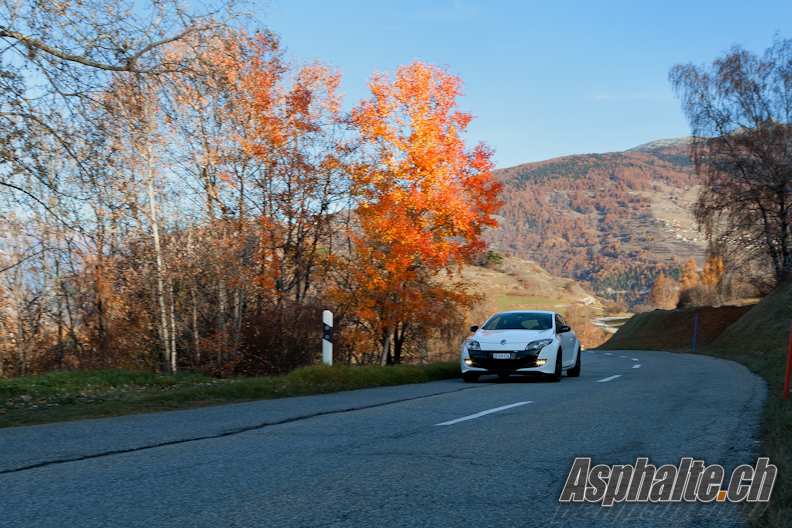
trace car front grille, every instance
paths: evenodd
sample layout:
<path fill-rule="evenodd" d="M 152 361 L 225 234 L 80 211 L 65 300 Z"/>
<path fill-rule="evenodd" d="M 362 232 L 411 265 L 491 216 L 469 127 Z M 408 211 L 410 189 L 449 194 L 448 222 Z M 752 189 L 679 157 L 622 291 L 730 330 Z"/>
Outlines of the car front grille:
<path fill-rule="evenodd" d="M 536 367 L 536 363 L 537 355 L 535 354 L 523 351 L 477 351 L 468 353 L 473 361 L 471 366 L 495 371 L 506 370 L 512 370 Z M 503 353 L 510 352 L 512 359 L 492 359 L 492 353 Z"/>

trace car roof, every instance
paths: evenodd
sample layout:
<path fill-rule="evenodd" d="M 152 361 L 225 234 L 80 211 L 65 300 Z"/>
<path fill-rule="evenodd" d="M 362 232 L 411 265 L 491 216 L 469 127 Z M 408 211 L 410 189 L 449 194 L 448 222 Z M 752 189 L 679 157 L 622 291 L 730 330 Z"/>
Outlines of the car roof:
<path fill-rule="evenodd" d="M 533 313 L 554 314 L 558 313 L 554 311 L 540 310 L 522 309 L 524 310 L 511 310 L 499 312 L 494 313 L 493 316 L 498 315 L 512 313 L 526 313 L 528 312 Z"/>

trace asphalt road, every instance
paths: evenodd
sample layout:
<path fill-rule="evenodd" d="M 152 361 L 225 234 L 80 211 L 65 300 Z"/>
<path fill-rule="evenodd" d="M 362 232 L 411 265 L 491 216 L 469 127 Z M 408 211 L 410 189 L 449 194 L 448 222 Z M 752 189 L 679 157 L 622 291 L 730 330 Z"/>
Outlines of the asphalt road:
<path fill-rule="evenodd" d="M 729 476 L 736 465 L 756 462 L 756 432 L 766 391 L 763 381 L 738 364 L 707 357 L 642 351 L 584 352 L 580 378 L 563 377 L 559 384 L 514 377 L 506 382 L 490 376 L 473 385 L 460 380 L 223 406 L 204 409 L 0 430 L 0 526 L 39 527 L 101 527 L 456 526 L 739 526 L 733 506 L 697 504 L 665 505 L 619 503 L 606 511 L 599 505 L 560 506 L 558 498 L 575 457 L 591 457 L 594 464 L 632 464 L 641 456 L 657 466 L 689 457 L 723 465 Z"/>

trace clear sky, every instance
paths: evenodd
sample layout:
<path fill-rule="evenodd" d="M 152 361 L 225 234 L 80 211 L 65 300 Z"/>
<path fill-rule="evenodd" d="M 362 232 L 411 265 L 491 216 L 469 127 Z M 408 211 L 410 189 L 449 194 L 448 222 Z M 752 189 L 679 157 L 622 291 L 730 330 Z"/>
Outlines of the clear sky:
<path fill-rule="evenodd" d="M 792 0 L 752 1 L 668 0 L 662 1 L 456 0 L 273 0 L 258 18 L 282 38 L 282 42 L 293 54 L 306 59 L 319 58 L 340 67 L 343 73 L 342 89 L 347 107 L 370 95 L 365 82 L 375 70 L 390 72 L 416 58 L 447 67 L 463 80 L 465 96 L 459 106 L 475 116 L 466 139 L 470 142 L 484 141 L 496 150 L 495 161 L 500 168 L 567 155 L 620 151 L 654 140 L 690 135 L 689 128 L 668 81 L 668 71 L 675 63 L 707 64 L 736 44 L 761 55 L 775 37 L 792 38 Z"/>

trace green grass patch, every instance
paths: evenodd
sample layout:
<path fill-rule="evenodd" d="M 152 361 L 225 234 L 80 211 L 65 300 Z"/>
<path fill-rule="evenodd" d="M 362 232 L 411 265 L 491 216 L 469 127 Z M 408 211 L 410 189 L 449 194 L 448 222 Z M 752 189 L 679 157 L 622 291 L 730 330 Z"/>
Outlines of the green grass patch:
<path fill-rule="evenodd" d="M 369 366 L 357 367 L 314 365 L 281 376 L 228 379 L 219 380 L 192 373 L 168 375 L 112 371 L 69 372 L 61 371 L 19 378 L 0 380 L 0 427 L 7 427 L 183 409 L 255 400 L 329 393 L 349 390 L 418 383 L 461 377 L 458 360 L 424 365 Z"/>
<path fill-rule="evenodd" d="M 528 296 L 523 296 L 515 295 L 513 291 L 508 294 L 501 293 L 493 298 L 497 310 L 500 311 L 525 309 L 526 310 L 536 309 L 543 310 L 550 309 L 557 304 L 563 303 L 563 301 L 544 299 Z"/>

